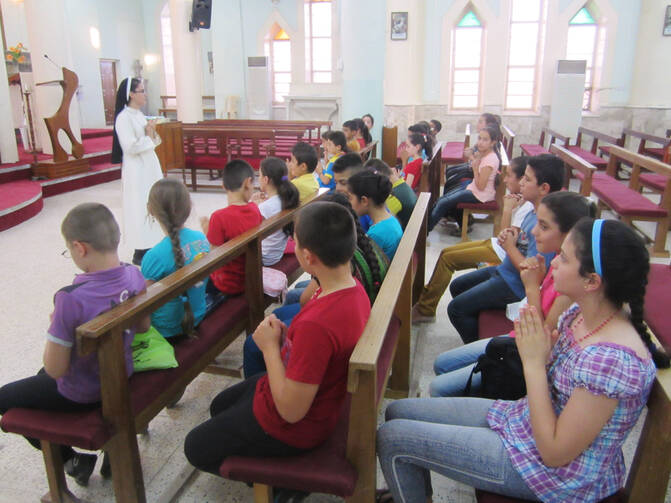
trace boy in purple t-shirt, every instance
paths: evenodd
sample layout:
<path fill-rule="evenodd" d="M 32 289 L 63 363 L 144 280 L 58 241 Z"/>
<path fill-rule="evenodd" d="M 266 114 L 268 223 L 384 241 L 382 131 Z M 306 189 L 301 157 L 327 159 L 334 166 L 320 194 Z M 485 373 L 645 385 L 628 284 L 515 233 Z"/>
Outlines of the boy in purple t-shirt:
<path fill-rule="evenodd" d="M 109 209 L 99 203 L 83 203 L 71 210 L 62 223 L 61 230 L 73 261 L 84 273 L 76 276 L 72 284 L 57 291 L 54 297 L 54 306 L 43 358 L 44 367 L 37 375 L 8 384 L 0 388 L 0 415 L 13 408 L 28 408 L 68 412 L 94 408 L 100 406 L 100 385 L 97 353 L 79 356 L 75 347 L 75 329 L 144 289 L 145 283 L 141 272 L 134 266 L 120 263 L 117 251 L 120 235 L 119 227 Z M 70 446 L 60 446 L 66 471 L 79 485 L 86 485 L 96 463 L 97 455 L 76 453 Z M 124 335 L 127 374 L 131 375 L 133 368 L 131 346 L 134 331 L 128 330 Z M 139 331 L 149 330 L 150 320 L 149 316 L 136 327 Z M 39 440 L 28 438 L 29 443 L 39 449 Z"/>

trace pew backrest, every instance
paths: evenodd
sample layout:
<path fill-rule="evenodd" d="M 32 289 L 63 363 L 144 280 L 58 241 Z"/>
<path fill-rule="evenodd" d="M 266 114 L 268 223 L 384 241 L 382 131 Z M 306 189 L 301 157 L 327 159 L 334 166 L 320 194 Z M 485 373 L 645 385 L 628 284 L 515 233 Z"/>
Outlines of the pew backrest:
<path fill-rule="evenodd" d="M 418 187 L 419 192 L 428 192 L 431 194 L 430 205 L 435 204 L 440 195 L 441 179 L 442 153 L 442 142 L 436 142 L 433 150 L 431 160 L 423 162 L 422 171 Z"/>
<path fill-rule="evenodd" d="M 565 148 L 556 144 L 550 145 L 550 152 L 558 157 L 564 162 L 566 179 L 565 186 L 568 186 L 568 181 L 571 177 L 571 173 L 574 169 L 580 172 L 584 176 L 581 186 L 580 194 L 588 198 L 592 191 L 592 181 L 594 172 L 596 172 L 596 167 Z"/>
<path fill-rule="evenodd" d="M 509 128 L 504 124 L 501 125 L 502 138 L 502 142 L 507 155 L 508 159 L 513 159 L 513 152 L 515 137 L 515 133 Z"/>
<path fill-rule="evenodd" d="M 624 142 L 624 138 L 622 136 L 618 138 L 613 136 L 609 135 L 590 129 L 581 126 L 578 129 L 578 133 L 576 137 L 576 146 L 582 147 L 583 134 L 593 138 L 590 148 L 591 154 L 598 155 L 599 140 L 609 145 L 623 146 Z"/>

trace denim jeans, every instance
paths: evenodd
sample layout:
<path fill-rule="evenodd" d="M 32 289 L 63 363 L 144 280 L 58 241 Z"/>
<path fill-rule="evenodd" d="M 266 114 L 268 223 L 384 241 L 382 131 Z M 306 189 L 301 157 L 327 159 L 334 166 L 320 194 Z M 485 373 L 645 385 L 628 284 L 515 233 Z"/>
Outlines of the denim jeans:
<path fill-rule="evenodd" d="M 493 266 L 471 272 L 456 278 L 450 283 L 450 289 L 453 299 L 448 305 L 448 316 L 461 337 L 464 343 L 470 343 L 478 340 L 478 316 L 480 311 L 491 309 L 504 309 L 506 305 L 521 300 L 510 288 L 497 271 L 497 267 Z"/>
<path fill-rule="evenodd" d="M 466 190 L 465 187 L 469 182 L 465 182 L 462 188 L 459 188 L 445 194 L 437 200 L 430 214 L 428 222 L 428 231 L 431 231 L 440 220 L 442 218 L 447 216 L 452 212 L 456 210 L 459 203 L 475 203 L 480 202 L 470 190 Z"/>
<path fill-rule="evenodd" d="M 431 397 L 455 397 L 464 396 L 464 390 L 473 369 L 480 355 L 484 354 L 487 345 L 492 338 L 486 338 L 444 352 L 438 356 L 434 362 L 434 371 L 437 377 L 431 381 L 429 390 Z M 481 373 L 473 374 L 471 382 L 471 393 L 475 394 L 479 391 L 481 383 Z M 508 335 L 501 335 L 500 337 L 508 337 Z"/>
<path fill-rule="evenodd" d="M 309 284 L 311 280 L 304 280 L 306 281 L 301 281 L 295 284 L 294 288 L 293 288 L 286 294 L 285 298 L 284 305 L 294 304 L 300 302 L 300 297 L 305 289 Z"/>
<path fill-rule="evenodd" d="M 429 471 L 434 471 L 449 478 L 476 488 L 511 497 L 539 501 L 514 468 L 498 434 L 489 428 L 486 418 L 487 412 L 494 401 L 477 398 L 425 398 L 397 400 L 386 409 L 386 423 L 379 428 L 377 438 L 377 452 L 385 479 L 396 503 L 424 503 L 432 493 Z"/>

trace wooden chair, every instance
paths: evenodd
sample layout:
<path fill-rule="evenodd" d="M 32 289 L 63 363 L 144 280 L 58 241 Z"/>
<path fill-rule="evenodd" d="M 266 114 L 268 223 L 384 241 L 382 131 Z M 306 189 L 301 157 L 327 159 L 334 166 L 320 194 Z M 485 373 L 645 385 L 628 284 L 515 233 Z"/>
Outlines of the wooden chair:
<path fill-rule="evenodd" d="M 410 364 L 411 309 L 423 286 L 429 193 L 421 193 L 407 227 L 372 308 L 370 317 L 349 361 L 347 388 L 352 397 L 342 410 L 339 423 L 332 437 L 316 449 L 300 455 L 284 458 L 259 458 L 229 457 L 221 465 L 220 474 L 227 478 L 254 484 L 254 499 L 256 503 L 269 503 L 272 499 L 272 486 L 311 492 L 334 494 L 344 498 L 349 502 L 374 502 L 376 483 L 376 449 L 375 444 L 378 414 L 389 381 L 391 390 L 386 393 L 396 398 L 408 396 Z M 413 257 L 419 257 L 416 269 Z"/>

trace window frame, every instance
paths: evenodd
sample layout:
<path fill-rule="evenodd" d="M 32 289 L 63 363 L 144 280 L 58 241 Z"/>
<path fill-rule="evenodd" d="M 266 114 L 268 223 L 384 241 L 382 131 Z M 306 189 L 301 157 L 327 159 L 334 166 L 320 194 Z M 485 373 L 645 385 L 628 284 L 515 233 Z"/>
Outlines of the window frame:
<path fill-rule="evenodd" d="M 174 57 L 171 18 L 168 1 L 166 2 L 160 13 L 160 31 L 161 43 L 162 65 L 163 84 L 164 96 L 176 96 L 176 77 L 174 65 Z M 170 64 L 172 68 L 172 73 L 167 73 L 166 64 Z M 164 25 L 166 18 L 169 33 L 166 34 L 166 31 Z M 169 46 L 169 58 L 166 54 L 166 46 Z M 166 37 L 169 41 L 169 44 L 166 44 Z M 172 86 L 172 95 L 171 93 L 169 87 Z"/>
<path fill-rule="evenodd" d="M 334 45 L 335 21 L 334 10 L 335 4 L 334 0 L 304 0 L 302 7 L 304 15 L 303 26 L 304 44 L 303 48 L 304 52 L 304 82 L 307 84 L 330 85 L 335 83 Z M 330 12 L 331 31 L 329 37 L 319 36 L 315 37 L 312 33 L 312 4 L 329 4 Z M 328 39 L 331 45 L 330 58 L 330 70 L 326 71 L 320 70 L 315 71 L 313 67 L 314 39 Z M 330 73 L 330 79 L 326 82 L 315 82 L 314 73 Z M 308 36 L 307 26 L 311 27 Z M 309 55 L 306 50 L 309 43 Z M 307 9 L 307 18 L 305 18 Z"/>
<path fill-rule="evenodd" d="M 585 81 L 585 87 L 583 95 L 583 105 L 581 109 L 583 113 L 589 113 L 593 111 L 594 95 L 595 71 L 598 65 L 597 58 L 599 51 L 599 37 L 602 27 L 593 12 L 589 7 L 589 4 L 584 4 L 574 15 L 570 17 L 567 28 L 567 41 L 565 54 L 567 59 L 570 57 L 568 53 L 569 40 L 570 32 L 572 27 L 591 26 L 595 27 L 591 51 L 592 63 L 591 67 L 586 67 L 586 72 L 589 72 L 590 79 Z M 583 9 L 587 10 L 594 23 L 586 24 L 587 23 L 575 24 L 570 23 Z M 587 106 L 585 108 L 585 94 L 588 94 Z"/>
<path fill-rule="evenodd" d="M 270 71 L 271 89 L 271 104 L 275 106 L 278 105 L 286 105 L 286 98 L 289 94 L 289 90 L 283 97 L 283 101 L 277 101 L 276 98 L 275 76 L 277 73 L 289 75 L 289 86 L 293 83 L 292 47 L 292 40 L 287 30 L 275 22 L 272 25 L 264 40 L 264 53 L 266 52 L 265 48 L 267 47 L 267 54 Z M 275 50 L 274 45 L 277 42 L 282 43 L 286 42 L 289 46 L 289 70 L 276 72 L 274 57 Z M 280 40 L 276 38 L 282 30 L 288 38 Z"/>
<path fill-rule="evenodd" d="M 450 82 L 449 110 L 459 112 L 476 112 L 481 110 L 483 98 L 483 84 L 485 41 L 485 25 L 482 20 L 482 16 L 478 14 L 475 8 L 469 3 L 462 11 L 451 31 L 451 49 Z M 460 27 L 459 24 L 468 13 L 472 11 L 480 24 L 477 28 L 481 30 L 480 39 L 480 56 L 479 67 L 467 68 L 456 68 L 456 45 L 457 30 L 473 29 L 477 27 Z M 455 74 L 457 70 L 477 70 L 479 74 L 478 77 L 478 86 L 477 103 L 475 107 L 458 107 L 454 105 L 455 91 Z"/>

